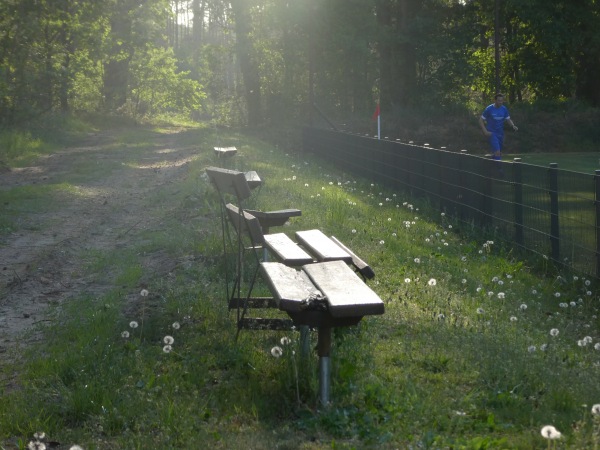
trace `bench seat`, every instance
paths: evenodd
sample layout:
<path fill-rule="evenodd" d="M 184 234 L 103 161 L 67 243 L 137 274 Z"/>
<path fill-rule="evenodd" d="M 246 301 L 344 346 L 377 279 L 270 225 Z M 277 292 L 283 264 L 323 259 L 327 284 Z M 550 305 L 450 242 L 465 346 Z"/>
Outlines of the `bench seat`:
<path fill-rule="evenodd" d="M 227 157 L 235 155 L 237 152 L 237 148 L 232 146 L 233 147 L 214 147 L 214 151 L 218 158 L 219 157 Z"/>
<path fill-rule="evenodd" d="M 276 262 L 261 262 L 261 270 L 265 280 L 278 303 L 279 309 L 291 313 L 299 312 L 305 309 L 307 301 L 310 297 L 322 295 L 327 305 L 327 313 L 334 318 L 356 318 L 368 315 L 384 314 L 384 303 L 375 292 L 371 289 L 342 261 L 331 261 L 304 265 L 300 271 Z"/>
<path fill-rule="evenodd" d="M 307 273 L 311 281 L 326 297 L 330 313 L 334 317 L 346 317 L 384 314 L 384 304 L 380 297 L 368 286 L 342 261 L 332 261 L 324 263 L 310 264 L 303 267 L 303 271 Z"/>

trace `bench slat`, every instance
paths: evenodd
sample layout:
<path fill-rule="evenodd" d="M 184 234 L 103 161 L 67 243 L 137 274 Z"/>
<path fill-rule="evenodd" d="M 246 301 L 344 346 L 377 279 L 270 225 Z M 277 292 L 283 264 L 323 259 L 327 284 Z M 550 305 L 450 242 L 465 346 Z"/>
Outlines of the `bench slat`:
<path fill-rule="evenodd" d="M 384 304 L 380 297 L 370 288 L 342 261 L 334 261 L 322 263 L 311 264 L 303 266 L 303 271 L 307 273 L 312 282 L 327 298 L 330 313 L 332 317 L 345 317 L 384 314 Z"/>
<path fill-rule="evenodd" d="M 313 258 L 284 233 L 275 233 L 273 234 L 264 235 L 265 246 L 275 255 L 277 259 L 287 265 L 296 266 L 301 266 L 313 262 Z"/>
<path fill-rule="evenodd" d="M 341 260 L 351 264 L 352 260 L 351 255 L 343 249 L 321 231 L 322 230 L 314 229 L 313 230 L 297 231 L 296 236 L 299 242 L 303 245 L 306 250 L 315 255 L 316 259 L 321 262 Z"/>
<path fill-rule="evenodd" d="M 362 276 L 368 279 L 371 279 L 375 277 L 375 273 L 368 263 L 363 260 L 334 236 L 331 236 L 332 241 L 333 241 L 344 250 L 350 254 L 352 258 L 352 263 Z"/>
<path fill-rule="evenodd" d="M 262 273 L 270 289 L 278 303 L 279 310 L 296 313 L 302 311 L 302 301 L 311 296 L 321 294 L 310 281 L 306 273 L 276 262 L 264 262 L 260 264 Z"/>
<path fill-rule="evenodd" d="M 294 217 L 301 216 L 301 210 L 295 209 L 290 209 L 271 211 L 262 211 L 246 209 L 246 212 L 250 213 L 258 219 L 262 227 L 265 234 L 268 234 L 269 228 L 271 227 L 284 225 L 289 219 L 290 217 Z"/>

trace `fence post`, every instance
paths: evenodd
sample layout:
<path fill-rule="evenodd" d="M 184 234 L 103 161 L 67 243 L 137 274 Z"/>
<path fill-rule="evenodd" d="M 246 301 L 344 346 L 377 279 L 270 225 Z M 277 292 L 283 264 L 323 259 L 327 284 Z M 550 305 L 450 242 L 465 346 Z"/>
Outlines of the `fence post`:
<path fill-rule="evenodd" d="M 594 179 L 595 183 L 595 208 L 596 216 L 595 220 L 596 230 L 596 275 L 600 278 L 600 170 L 595 170 L 595 175 Z"/>
<path fill-rule="evenodd" d="M 523 221 L 523 192 L 522 175 L 521 158 L 514 158 L 513 170 L 514 202 L 515 233 L 515 240 L 517 244 L 522 247 L 524 246 Z"/>
<path fill-rule="evenodd" d="M 552 260 L 558 261 L 560 256 L 559 216 L 558 211 L 558 163 L 550 163 L 550 167 L 548 171 L 549 177 L 550 212 L 550 229 L 551 251 Z"/>
<path fill-rule="evenodd" d="M 481 181 L 483 184 L 480 189 L 482 195 L 480 208 L 482 212 L 482 217 L 481 224 L 484 226 L 488 226 L 492 224 L 493 205 L 492 204 L 492 183 L 491 172 L 494 167 L 495 161 L 491 159 L 480 158 L 480 167 Z"/>
<path fill-rule="evenodd" d="M 457 200 L 459 207 L 459 217 L 462 221 L 466 220 L 466 210 L 465 205 L 467 201 L 465 194 L 466 190 L 465 173 L 465 169 L 464 164 L 465 160 L 464 155 L 467 155 L 467 149 L 461 149 L 460 154 L 458 166 L 459 174 L 458 178 L 459 182 L 459 187 L 458 191 Z"/>

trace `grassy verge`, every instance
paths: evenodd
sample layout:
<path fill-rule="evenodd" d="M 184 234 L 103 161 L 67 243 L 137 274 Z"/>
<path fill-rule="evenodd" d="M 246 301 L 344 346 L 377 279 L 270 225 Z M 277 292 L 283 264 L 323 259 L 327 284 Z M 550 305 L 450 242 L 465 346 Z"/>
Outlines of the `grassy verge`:
<path fill-rule="evenodd" d="M 164 211 L 165 225 L 133 238 L 125 252 L 89 255 L 91 273 L 111 273 L 115 289 L 100 298 L 83 297 L 55 311 L 54 325 L 44 328 L 46 340 L 33 348 L 14 348 L 27 355 L 18 387 L 0 387 L 0 448 L 24 448 L 37 430 L 64 444 L 77 443 L 85 448 L 252 448 L 256 449 L 393 448 L 547 448 L 589 448 L 599 444 L 600 422 L 590 409 L 600 401 L 599 370 L 598 294 L 593 282 L 567 273 L 549 278 L 492 241 L 482 231 L 458 229 L 459 225 L 402 193 L 385 190 L 374 181 L 351 177 L 318 160 L 317 155 L 288 154 L 259 140 L 232 133 L 220 137 L 224 145 L 237 145 L 241 152 L 233 159 L 220 162 L 232 169 L 256 170 L 267 183 L 252 201 L 260 209 L 295 207 L 304 211 L 286 230 L 319 228 L 340 238 L 368 261 L 378 274 L 371 285 L 386 303 L 386 315 L 364 319 L 358 327 L 334 330 L 331 408 L 318 407 L 315 357 L 300 361 L 297 332 L 243 332 L 236 342 L 234 322 L 225 306 L 217 200 L 202 171 L 214 161 L 210 152 L 212 135 L 197 129 L 186 136 L 205 150 L 202 157 L 190 163 L 189 177 L 170 189 L 178 195 L 160 200 L 171 204 Z M 143 271 L 142 256 L 164 250 L 186 262 L 161 276 Z M 544 425 L 552 425 L 562 432 L 562 438 L 548 441 L 540 434 Z M 270 350 L 286 337 L 291 339 L 280 358 L 273 357 Z M 16 367 L 1 368 L 11 374 Z"/>

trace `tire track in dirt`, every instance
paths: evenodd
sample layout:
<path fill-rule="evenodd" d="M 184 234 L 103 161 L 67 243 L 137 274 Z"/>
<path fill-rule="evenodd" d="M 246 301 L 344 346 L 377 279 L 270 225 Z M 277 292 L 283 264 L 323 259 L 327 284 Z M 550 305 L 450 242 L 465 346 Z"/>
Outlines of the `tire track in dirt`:
<path fill-rule="evenodd" d="M 76 183 L 80 195 L 64 194 L 54 210 L 42 212 L 29 211 L 19 218 L 19 231 L 0 237 L 0 363 L 11 359 L 11 347 L 27 344 L 41 338 L 34 325 L 48 320 L 48 306 L 60 306 L 65 300 L 89 295 L 98 297 L 115 286 L 98 282 L 99 276 L 86 274 L 85 266 L 90 262 L 81 258 L 91 250 L 103 252 L 126 247 L 139 231 L 161 225 L 152 222 L 152 207 L 143 201 L 146 195 L 158 189 L 163 189 L 177 179 L 186 176 L 188 162 L 197 157 L 198 149 L 194 147 L 172 147 L 176 142 L 176 134 L 156 134 L 153 145 L 142 151 L 136 147 L 135 153 L 140 156 L 132 170 L 131 153 L 111 147 L 115 140 L 113 134 L 107 132 L 90 136 L 82 145 L 65 149 L 38 160 L 35 166 L 0 173 L 0 193 L 18 186 L 41 185 L 59 182 L 65 179 L 77 179 L 77 170 L 81 163 L 95 157 L 99 164 L 111 163 L 111 169 L 104 178 Z M 163 255 L 155 255 L 160 261 L 146 263 L 158 270 L 174 266 L 175 262 L 165 263 Z M 104 274 L 101 279 L 111 279 Z M 153 205 L 160 209 L 165 205 Z"/>

